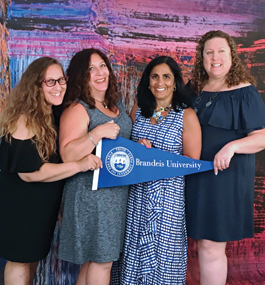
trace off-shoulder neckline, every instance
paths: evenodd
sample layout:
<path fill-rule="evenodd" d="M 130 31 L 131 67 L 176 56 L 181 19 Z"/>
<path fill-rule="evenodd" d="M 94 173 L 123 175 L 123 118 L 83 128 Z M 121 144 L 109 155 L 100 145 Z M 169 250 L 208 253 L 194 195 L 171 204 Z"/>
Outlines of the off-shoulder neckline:
<path fill-rule="evenodd" d="M 249 86 L 245 86 L 238 88 L 234 89 L 230 89 L 221 91 L 204 91 L 203 89 L 202 93 L 222 93 L 229 92 L 242 91 L 243 89 L 247 89 L 255 87 L 252 85 L 247 85 Z"/>

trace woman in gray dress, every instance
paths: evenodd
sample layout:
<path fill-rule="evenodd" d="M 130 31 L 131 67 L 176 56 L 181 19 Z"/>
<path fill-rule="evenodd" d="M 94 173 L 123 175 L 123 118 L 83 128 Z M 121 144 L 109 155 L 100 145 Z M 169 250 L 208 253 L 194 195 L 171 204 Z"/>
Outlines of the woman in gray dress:
<path fill-rule="evenodd" d="M 78 264 L 82 264 L 76 284 L 109 284 L 112 262 L 118 259 L 123 245 L 128 186 L 104 188 L 92 192 L 93 171 L 89 171 L 81 175 L 76 175 L 66 181 L 65 190 L 65 201 L 59 249 L 59 258 Z M 99 50 L 90 48 L 80 51 L 73 57 L 67 71 L 69 77 L 68 88 L 64 103 L 66 108 L 61 118 L 59 143 L 61 156 L 64 161 L 74 161 L 79 160 L 91 153 L 101 138 L 116 139 L 117 135 L 129 139 L 132 125 L 131 121 L 119 99 L 115 75 L 106 56 Z"/>

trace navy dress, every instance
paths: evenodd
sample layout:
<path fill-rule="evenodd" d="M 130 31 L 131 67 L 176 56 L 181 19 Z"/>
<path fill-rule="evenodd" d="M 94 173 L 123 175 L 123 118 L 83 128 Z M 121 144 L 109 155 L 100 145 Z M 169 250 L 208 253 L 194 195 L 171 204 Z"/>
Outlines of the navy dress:
<path fill-rule="evenodd" d="M 205 239 L 221 242 L 237 240 L 253 237 L 254 231 L 254 187 L 255 165 L 255 154 L 235 154 L 231 160 L 229 168 L 218 172 L 217 176 L 211 171 L 186 176 L 186 204 L 187 226 L 188 236 L 196 240 Z M 197 114 L 202 128 L 202 147 L 201 160 L 213 161 L 215 154 L 225 145 L 229 142 L 246 137 L 249 132 L 260 129 L 265 128 L 265 108 L 261 96 L 253 85 L 242 88 L 215 93 L 203 91 L 201 95 L 201 101 L 198 105 L 198 100 L 196 95 L 192 96 L 193 104 L 198 110 Z"/>
<path fill-rule="evenodd" d="M 39 170 L 43 163 L 34 144 L 31 139 L 21 140 L 12 138 L 11 143 L 7 142 L 4 138 L 0 139 L 0 257 L 15 262 L 20 262 L 25 263 L 38 261 L 46 257 L 49 252 L 55 226 L 60 205 L 63 188 L 63 181 L 45 183 L 41 182 L 25 182 L 19 177 L 17 173 L 27 173 Z M 51 162 L 56 162 L 58 158 L 54 157 Z"/>

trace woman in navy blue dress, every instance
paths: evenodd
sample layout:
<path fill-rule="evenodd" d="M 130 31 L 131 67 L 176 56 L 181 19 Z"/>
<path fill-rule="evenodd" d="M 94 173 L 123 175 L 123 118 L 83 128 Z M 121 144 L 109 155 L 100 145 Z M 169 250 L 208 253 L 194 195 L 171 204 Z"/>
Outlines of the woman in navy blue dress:
<path fill-rule="evenodd" d="M 193 106 L 197 113 L 202 129 L 202 148 L 201 159 L 213 161 L 214 165 L 214 172 L 210 171 L 187 176 L 186 207 L 188 236 L 197 240 L 200 269 L 200 280 L 202 285 L 212 284 L 217 285 L 225 285 L 227 275 L 227 259 L 225 254 L 226 242 L 253 237 L 254 231 L 253 220 L 255 160 L 255 153 L 265 148 L 265 111 L 264 104 L 258 91 L 253 85 L 254 79 L 247 70 L 243 67 L 238 55 L 236 44 L 230 36 L 221 31 L 211 31 L 202 36 L 198 44 L 196 57 L 191 84 L 193 91 L 192 95 Z"/>

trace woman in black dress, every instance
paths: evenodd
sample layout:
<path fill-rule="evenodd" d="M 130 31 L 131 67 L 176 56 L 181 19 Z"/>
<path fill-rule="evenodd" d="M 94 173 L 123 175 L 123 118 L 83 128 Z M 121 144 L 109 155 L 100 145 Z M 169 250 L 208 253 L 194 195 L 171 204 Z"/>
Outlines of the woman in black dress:
<path fill-rule="evenodd" d="M 238 55 L 236 44 L 230 36 L 221 31 L 210 31 L 201 37 L 197 47 L 196 59 L 191 84 L 194 92 L 192 96 L 194 109 L 197 113 L 202 129 L 202 147 L 201 160 L 212 160 L 214 164 L 214 172 L 210 171 L 198 174 L 187 176 L 186 200 L 187 222 L 188 235 L 192 238 L 197 240 L 200 269 L 200 280 L 202 285 L 210 284 L 219 285 L 225 284 L 227 276 L 227 259 L 225 253 L 226 242 L 253 237 L 254 231 L 253 221 L 255 158 L 255 153 L 265 149 L 265 111 L 264 104 L 260 95 L 254 86 L 254 79 L 247 70 L 243 67 Z"/>
<path fill-rule="evenodd" d="M 56 132 L 53 122 L 52 105 L 61 105 L 66 89 L 66 79 L 61 65 L 57 60 L 47 57 L 37 59 L 31 63 L 23 75 L 19 83 L 7 98 L 5 106 L 0 114 L 0 240 L 0 256 L 7 260 L 4 276 L 6 285 L 11 284 L 31 284 L 31 278 L 30 269 L 32 264 L 46 257 L 49 251 L 60 204 L 63 184 L 60 180 L 82 171 L 98 168 L 102 165 L 101 160 L 93 155 L 88 155 L 80 161 L 57 164 L 56 147 Z"/>

